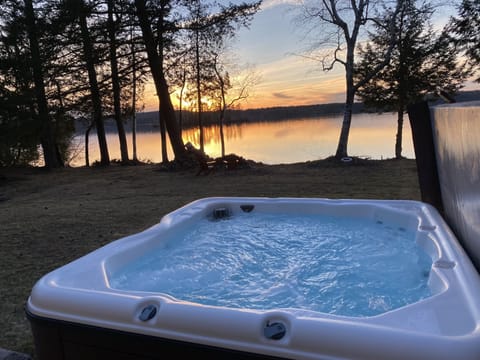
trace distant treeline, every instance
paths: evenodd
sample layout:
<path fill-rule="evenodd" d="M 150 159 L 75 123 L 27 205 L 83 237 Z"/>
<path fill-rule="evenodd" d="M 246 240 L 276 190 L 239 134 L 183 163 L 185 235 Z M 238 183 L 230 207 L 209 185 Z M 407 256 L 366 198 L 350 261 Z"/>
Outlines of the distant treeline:
<path fill-rule="evenodd" d="M 344 103 L 330 103 L 328 104 L 323 104 L 299 106 L 291 106 L 241 110 L 228 110 L 225 121 L 225 124 L 279 121 L 292 119 L 309 118 L 314 118 L 340 115 L 343 113 Z M 159 128 L 158 111 L 137 113 L 137 131 L 150 131 L 154 128 Z M 182 118 L 182 128 L 189 128 L 198 126 L 198 113 L 187 111 L 177 112 L 177 118 Z M 480 90 L 474 91 L 465 91 L 461 92 L 454 98 L 458 102 L 473 101 L 480 100 Z M 219 115 L 214 112 L 204 112 L 202 115 L 202 121 L 204 125 L 218 124 Z M 357 113 L 367 112 L 376 113 L 376 109 L 368 109 L 361 103 L 355 103 L 353 111 Z M 108 132 L 116 131 L 116 127 L 113 119 L 107 119 L 105 125 Z M 77 133 L 83 133 L 85 130 L 85 124 L 81 121 L 77 121 L 76 128 Z M 129 118 L 126 121 L 126 131 L 131 130 L 132 123 Z M 442 100 L 437 100 L 434 104 L 441 104 Z"/>
<path fill-rule="evenodd" d="M 228 110 L 225 119 L 225 124 L 279 121 L 291 119 L 308 118 L 315 118 L 325 116 L 335 116 L 343 113 L 344 103 L 330 103 L 324 104 L 301 106 L 291 106 L 241 110 Z M 137 131 L 147 131 L 159 127 L 158 116 L 157 111 L 137 113 Z M 198 113 L 185 110 L 181 112 L 177 110 L 177 120 L 182 123 L 182 128 L 189 128 L 198 126 Z M 219 115 L 217 112 L 206 111 L 201 114 L 204 125 L 218 124 Z M 105 125 L 107 131 L 116 131 L 116 126 L 113 119 L 106 119 Z M 79 120 L 76 125 L 77 133 L 85 130 L 85 122 Z M 363 104 L 357 103 L 354 107 L 354 113 L 359 113 L 365 111 Z M 126 129 L 131 130 L 131 120 L 127 119 Z"/>
<path fill-rule="evenodd" d="M 225 124 L 234 123 L 241 123 L 275 121 L 304 118 L 315 118 L 325 116 L 334 116 L 342 113 L 344 108 L 344 103 L 330 103 L 328 104 L 323 104 L 303 106 L 294 106 L 276 107 L 242 110 L 228 110 L 225 119 Z M 182 119 L 182 127 L 186 128 L 193 127 L 198 125 L 198 114 L 195 112 L 183 111 L 181 115 Z M 217 112 L 203 112 L 202 117 L 203 123 L 207 125 L 218 123 L 219 116 Z M 357 103 L 354 107 L 354 112 L 359 113 L 365 110 L 363 104 Z M 158 121 L 158 114 L 156 112 L 142 114 L 151 119 L 153 115 Z M 138 119 L 144 117 L 139 113 Z M 180 117 L 179 111 L 176 118 Z"/>

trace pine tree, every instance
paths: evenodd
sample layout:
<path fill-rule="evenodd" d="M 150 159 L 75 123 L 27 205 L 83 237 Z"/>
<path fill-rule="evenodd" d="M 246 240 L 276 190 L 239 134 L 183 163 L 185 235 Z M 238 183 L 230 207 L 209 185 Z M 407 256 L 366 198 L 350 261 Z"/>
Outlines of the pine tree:
<path fill-rule="evenodd" d="M 37 3 L 30 0 L 22 1 L 2 1 L 0 5 L 4 11 L 0 13 L 0 99 L 0 134 L 0 163 L 7 165 L 29 164 L 40 159 L 40 144 L 43 157 L 43 164 L 47 167 L 62 167 L 68 156 L 68 143 L 73 132 L 73 123 L 71 118 L 60 113 L 57 103 L 56 78 L 53 64 L 57 55 L 55 48 L 58 38 L 52 22 L 53 16 L 44 2 Z"/>
<path fill-rule="evenodd" d="M 436 35 L 432 29 L 430 21 L 434 11 L 431 5 L 423 3 L 417 8 L 415 0 L 406 0 L 402 7 L 395 25 L 398 37 L 389 64 L 359 90 L 357 94 L 367 107 L 382 111 L 397 111 L 397 130 L 395 146 L 395 158 L 402 158 L 402 141 L 403 117 L 408 105 L 422 100 L 426 94 L 436 93 L 439 87 L 448 93 L 455 93 L 462 85 L 468 73 L 457 66 L 457 56 L 443 36 Z M 371 67 L 383 60 L 378 58 L 377 54 L 382 52 L 387 44 L 389 34 L 379 27 L 376 32 L 371 34 L 369 43 L 360 50 L 360 61 L 357 66 L 356 77 L 360 79 L 369 72 Z"/>
<path fill-rule="evenodd" d="M 459 13 L 458 17 L 452 17 L 445 30 L 445 34 L 459 50 L 463 51 L 469 60 L 473 70 L 478 72 L 480 68 L 480 1 L 476 0 L 463 0 L 459 8 Z M 480 75 L 476 78 L 476 82 L 480 82 Z"/>

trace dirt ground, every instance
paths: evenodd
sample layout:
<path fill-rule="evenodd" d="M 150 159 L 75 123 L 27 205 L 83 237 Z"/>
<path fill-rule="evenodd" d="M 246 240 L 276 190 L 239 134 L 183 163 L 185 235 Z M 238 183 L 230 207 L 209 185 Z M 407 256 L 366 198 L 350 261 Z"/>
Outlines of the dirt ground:
<path fill-rule="evenodd" d="M 196 176 L 196 170 L 171 172 L 162 170 L 159 165 L 119 166 L 47 170 L 38 168 L 0 169 L 0 347 L 33 355 L 34 351 L 29 325 L 24 312 L 25 303 L 35 282 L 46 273 L 114 240 L 143 230 L 159 222 L 163 215 L 196 199 L 213 196 L 309 197 L 330 198 L 396 199 L 420 200 L 415 160 L 397 160 L 363 161 L 345 164 L 322 161 L 285 165 L 265 165 L 252 163 L 249 168 L 225 171 L 220 170 L 207 175 Z"/>

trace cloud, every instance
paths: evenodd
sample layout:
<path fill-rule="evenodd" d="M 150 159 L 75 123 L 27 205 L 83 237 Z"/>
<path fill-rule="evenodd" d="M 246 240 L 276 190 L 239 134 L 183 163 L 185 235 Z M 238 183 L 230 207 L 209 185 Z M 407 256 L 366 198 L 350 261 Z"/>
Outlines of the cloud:
<path fill-rule="evenodd" d="M 298 0 L 265 0 L 262 2 L 262 6 L 261 6 L 263 10 L 273 7 L 283 5 L 297 5 L 301 2 Z"/>
<path fill-rule="evenodd" d="M 257 70 L 261 75 L 262 81 L 256 85 L 253 91 L 254 94 L 243 107 L 250 108 L 280 106 L 309 105 L 333 102 L 343 102 L 345 99 L 345 86 L 344 73 L 339 68 L 327 73 L 320 70 L 316 63 L 308 61 L 301 57 L 290 55 L 277 60 L 262 64 L 257 66 Z"/>
<path fill-rule="evenodd" d="M 276 92 L 272 93 L 273 96 L 274 97 L 282 99 L 291 99 L 295 97 L 293 96 L 291 96 L 281 92 Z"/>

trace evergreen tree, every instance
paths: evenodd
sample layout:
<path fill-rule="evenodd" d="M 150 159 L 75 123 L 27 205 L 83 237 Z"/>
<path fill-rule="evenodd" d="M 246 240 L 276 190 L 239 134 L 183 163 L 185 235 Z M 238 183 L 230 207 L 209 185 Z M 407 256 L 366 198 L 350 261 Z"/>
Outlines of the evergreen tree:
<path fill-rule="evenodd" d="M 448 93 L 455 93 L 462 85 L 468 73 L 457 66 L 457 56 L 444 37 L 435 34 L 430 23 L 431 18 L 434 10 L 430 4 L 423 3 L 417 8 L 415 0 L 405 0 L 395 24 L 395 30 L 398 37 L 390 59 L 390 63 L 380 71 L 368 82 L 358 90 L 357 94 L 367 107 L 382 111 L 397 111 L 397 131 L 395 145 L 395 158 L 402 158 L 402 141 L 403 117 L 408 105 L 420 101 L 429 93 L 436 93 L 439 88 Z M 371 67 L 382 61 L 378 56 L 388 44 L 389 34 L 381 27 L 377 27 L 376 32 L 371 34 L 369 42 L 359 52 L 360 60 L 356 68 L 356 79 L 360 80 L 369 73 Z"/>
<path fill-rule="evenodd" d="M 40 142 L 37 134 L 39 128 L 33 117 L 34 104 L 32 100 L 34 97 L 32 85 L 33 81 L 29 67 L 28 39 L 25 27 L 24 15 L 21 7 L 18 2 L 13 3 L 5 1 L 0 5 L 5 6 L 5 10 L 0 15 L 0 141 L 0 166 L 24 165 L 38 159 L 39 155 L 37 149 Z"/>
<path fill-rule="evenodd" d="M 473 70 L 478 72 L 480 69 L 480 0 L 463 0 L 459 8 L 459 12 L 458 17 L 452 17 L 445 30 L 445 36 L 447 36 L 459 50 L 463 51 L 467 57 Z M 477 74 L 476 82 L 480 82 L 480 74 Z"/>
<path fill-rule="evenodd" d="M 51 117 L 50 117 L 45 89 L 44 73 L 43 66 L 43 60 L 41 56 L 38 37 L 38 27 L 36 23 L 34 10 L 32 0 L 24 0 L 24 9 L 26 26 L 29 42 L 31 70 L 33 77 L 34 88 L 36 104 L 36 110 L 35 115 L 38 119 L 40 123 L 40 136 L 43 152 L 44 162 L 46 167 L 54 168 L 63 166 L 55 141 L 54 130 Z"/>
<path fill-rule="evenodd" d="M 2 165 L 30 164 L 39 158 L 38 148 L 41 144 L 44 165 L 48 167 L 62 166 L 68 157 L 68 145 L 73 129 L 72 119 L 67 116 L 62 116 L 59 109 L 55 87 L 56 82 L 52 65 L 58 55 L 54 49 L 58 39 L 53 24 L 53 16 L 49 11 L 47 4 L 43 2 L 34 5 L 31 1 L 3 1 L 1 5 L 5 11 L 0 13 L 0 86 L 2 94 L 0 122 L 1 126 Z"/>

